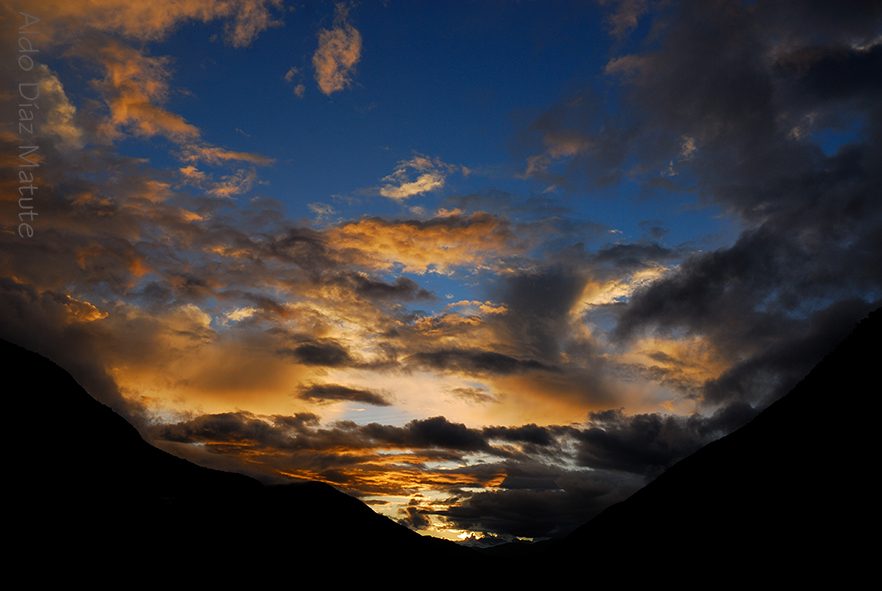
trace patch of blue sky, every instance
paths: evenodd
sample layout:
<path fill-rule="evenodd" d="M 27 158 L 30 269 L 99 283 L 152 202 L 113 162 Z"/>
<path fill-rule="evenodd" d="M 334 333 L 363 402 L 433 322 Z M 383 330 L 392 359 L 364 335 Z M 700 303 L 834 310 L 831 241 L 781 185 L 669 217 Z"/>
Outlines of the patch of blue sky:
<path fill-rule="evenodd" d="M 816 130 L 811 133 L 811 137 L 814 142 L 823 149 L 826 156 L 833 156 L 843 147 L 860 140 L 865 122 L 858 118 L 854 118 L 846 124 L 840 127 L 828 127 Z"/>

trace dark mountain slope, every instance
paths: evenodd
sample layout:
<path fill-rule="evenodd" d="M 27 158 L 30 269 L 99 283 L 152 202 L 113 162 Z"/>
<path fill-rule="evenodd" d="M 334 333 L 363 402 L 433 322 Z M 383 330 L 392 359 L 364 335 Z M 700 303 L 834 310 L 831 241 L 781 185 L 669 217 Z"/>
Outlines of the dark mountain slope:
<path fill-rule="evenodd" d="M 242 585 L 292 583 L 309 574 L 313 585 L 380 577 L 425 581 L 429 573 L 442 573 L 437 581 L 484 582 L 522 587 L 538 582 L 578 580 L 633 585 L 676 581 L 680 587 L 822 583 L 851 586 L 872 564 L 872 535 L 879 520 L 869 462 L 875 457 L 875 414 L 882 335 L 882 311 L 877 310 L 790 392 L 741 429 L 682 460 L 628 500 L 614 506 L 545 551 L 512 559 L 496 559 L 416 534 L 375 513 L 362 503 L 318 482 L 267 488 L 248 477 L 201 468 L 149 446 L 126 421 L 87 395 L 66 372 L 44 358 L 2 341 L 0 349 L 6 374 L 20 379 L 7 395 L 12 407 L 6 424 L 7 476 L 5 480 L 14 550 L 9 564 L 35 581 L 87 580 L 127 586 L 132 578 L 158 584 Z"/>
<path fill-rule="evenodd" d="M 823 360 L 790 393 L 767 408 L 745 427 L 707 446 L 677 464 L 622 503 L 609 508 L 556 545 L 545 563 L 547 568 L 625 574 L 630 581 L 657 582 L 671 577 L 709 584 L 727 581 L 807 582 L 856 580 L 856 571 L 868 569 L 871 544 L 863 533 L 879 524 L 874 482 L 870 478 L 871 461 L 877 455 L 876 399 L 880 390 L 879 366 L 882 361 L 882 310 L 877 310 L 857 326 L 851 335 Z"/>
<path fill-rule="evenodd" d="M 11 563 L 28 572 L 58 580 L 81 577 L 119 584 L 132 575 L 154 582 L 169 580 L 210 582 L 222 584 L 287 581 L 302 569 L 321 570 L 333 580 L 350 579 L 362 570 L 393 562 L 400 573 L 411 572 L 428 560 L 468 564 L 478 558 L 471 551 L 437 539 L 424 538 L 378 514 L 359 501 L 318 482 L 269 487 L 245 476 L 202 468 L 150 446 L 131 425 L 107 407 L 91 398 L 62 368 L 40 356 L 2 340 L 0 353 L 6 373 L 22 377 L 7 395 L 13 410 L 7 417 L 6 435 L 8 504 L 15 518 L 9 532 L 16 545 Z"/>

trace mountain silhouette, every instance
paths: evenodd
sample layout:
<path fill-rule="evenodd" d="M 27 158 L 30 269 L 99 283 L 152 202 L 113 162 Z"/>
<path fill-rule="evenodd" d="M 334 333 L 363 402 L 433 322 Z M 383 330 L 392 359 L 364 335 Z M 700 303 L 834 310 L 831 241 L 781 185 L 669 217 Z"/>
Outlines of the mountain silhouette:
<path fill-rule="evenodd" d="M 302 571 L 324 570 L 329 580 L 352 580 L 358 572 L 393 560 L 399 573 L 413 572 L 427 558 L 468 566 L 480 556 L 451 542 L 422 536 L 374 512 L 368 506 L 326 484 L 315 482 L 267 486 L 247 476 L 203 468 L 153 447 L 123 418 L 87 394 L 66 371 L 42 356 L 2 340 L 0 350 L 5 367 L 23 377 L 13 394 L 15 428 L 6 432 L 12 465 L 7 465 L 6 487 L 11 493 L 12 514 L 20 517 L 9 531 L 14 542 L 13 563 L 44 578 L 50 571 L 57 581 L 83 578 L 108 584 L 125 584 L 133 572 L 144 581 L 190 580 L 223 585 L 284 582 L 302 577 Z"/>
<path fill-rule="evenodd" d="M 679 462 L 624 501 L 610 507 L 555 545 L 542 564 L 545 568 L 571 570 L 575 567 L 627 575 L 629 583 L 659 583 L 666 579 L 687 579 L 707 585 L 764 581 L 768 584 L 823 583 L 845 586 L 862 584 L 861 573 L 866 574 L 875 557 L 869 551 L 875 545 L 860 533 L 875 530 L 878 520 L 875 486 L 866 476 L 876 448 L 875 400 L 880 390 L 879 364 L 882 358 L 882 309 L 877 309 L 786 395 L 768 407 L 745 426 L 708 445 Z"/>
<path fill-rule="evenodd" d="M 562 540 L 508 559 L 481 554 L 448 542 L 416 534 L 324 483 L 266 486 L 247 476 L 202 468 L 150 446 L 127 421 L 88 395 L 69 374 L 46 358 L 2 340 L 0 350 L 8 375 L 24 376 L 11 394 L 13 412 L 8 417 L 6 487 L 13 549 L 10 563 L 40 581 L 88 580 L 108 584 L 128 584 L 134 577 L 151 583 L 260 584 L 310 580 L 330 584 L 383 575 L 423 578 L 435 571 L 467 580 L 520 585 L 565 575 L 598 582 L 618 581 L 629 586 L 679 580 L 689 587 L 765 581 L 770 584 L 824 581 L 847 585 L 871 564 L 873 544 L 858 533 L 874 533 L 878 512 L 869 495 L 876 489 L 867 476 L 874 436 L 871 410 L 878 387 L 882 308 L 864 320 L 788 394 L 770 406 L 747 425 L 680 461 L 624 502 L 612 506 Z"/>

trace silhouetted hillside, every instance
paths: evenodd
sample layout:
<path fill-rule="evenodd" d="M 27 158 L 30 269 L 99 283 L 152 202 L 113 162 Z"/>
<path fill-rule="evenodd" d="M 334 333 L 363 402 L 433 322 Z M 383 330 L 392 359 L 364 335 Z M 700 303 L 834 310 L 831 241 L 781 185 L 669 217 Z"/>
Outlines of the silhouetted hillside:
<path fill-rule="evenodd" d="M 871 544 L 861 534 L 878 523 L 878 511 L 867 471 L 875 454 L 875 400 L 879 391 L 879 364 L 882 357 L 882 308 L 861 322 L 849 337 L 819 363 L 790 393 L 770 406 L 746 426 L 687 457 L 625 501 L 611 507 L 558 543 L 547 567 L 558 569 L 599 569 L 604 573 L 627 572 L 629 581 L 658 582 L 666 578 L 685 578 L 707 584 L 765 579 L 770 582 L 858 582 L 857 572 L 869 569 Z"/>
<path fill-rule="evenodd" d="M 674 579 L 689 587 L 764 580 L 770 584 L 815 581 L 848 582 L 870 563 L 873 544 L 859 535 L 877 524 L 867 469 L 871 455 L 872 422 L 882 338 L 882 310 L 877 310 L 790 392 L 741 429 L 682 460 L 628 500 L 613 506 L 547 550 L 506 559 L 483 556 L 453 544 L 421 536 L 377 514 L 359 501 L 320 483 L 267 487 L 248 477 L 201 468 L 152 447 L 122 418 L 90 397 L 65 371 L 43 357 L 2 341 L 0 349 L 8 373 L 26 377 L 10 394 L 12 407 L 6 478 L 14 544 L 13 563 L 41 580 L 88 580 L 125 583 L 133 579 L 223 584 L 286 583 L 302 580 L 305 573 L 320 574 L 325 584 L 371 576 L 428 577 L 434 572 L 460 580 L 523 584 L 563 573 L 594 581 L 649 584 Z"/>
<path fill-rule="evenodd" d="M 150 446 L 131 425 L 107 407 L 91 398 L 65 371 L 47 359 L 4 341 L 0 345 L 4 366 L 25 378 L 11 394 L 15 426 L 7 444 L 12 461 L 5 480 L 14 514 L 23 517 L 10 529 L 16 548 L 13 561 L 35 572 L 52 563 L 52 580 L 83 577 L 105 582 L 136 577 L 156 582 L 167 578 L 221 583 L 282 582 L 302 576 L 302 569 L 322 569 L 330 579 L 353 578 L 358 570 L 393 561 L 400 572 L 412 572 L 427 559 L 469 564 L 473 553 L 452 543 L 423 537 L 371 510 L 363 503 L 319 482 L 267 487 L 246 476 L 202 468 Z"/>

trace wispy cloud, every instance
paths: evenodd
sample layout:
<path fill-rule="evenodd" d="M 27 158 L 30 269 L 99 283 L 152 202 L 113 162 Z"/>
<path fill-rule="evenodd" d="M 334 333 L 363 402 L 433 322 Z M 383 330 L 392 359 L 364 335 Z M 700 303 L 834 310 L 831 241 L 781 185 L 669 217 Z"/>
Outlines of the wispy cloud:
<path fill-rule="evenodd" d="M 400 200 L 440 189 L 444 186 L 447 177 L 451 172 L 460 171 L 467 175 L 470 171 L 464 167 L 444 163 L 438 158 L 434 159 L 418 154 L 409 160 L 400 161 L 394 172 L 381 180 L 385 183 L 380 189 L 380 194 L 391 199 Z"/>
<path fill-rule="evenodd" d="M 281 21 L 273 18 L 273 10 L 283 9 L 283 0 L 228 0 L 221 2 L 214 0 L 159 0 L 152 2 L 121 2 L 117 0 L 97 0 L 87 3 L 58 0 L 45 0 L 40 3 L 40 17 L 48 43 L 67 43 L 96 32 L 116 34 L 129 39 L 140 41 L 156 41 L 165 37 L 183 23 L 194 21 L 206 23 L 218 19 L 226 20 L 225 29 L 225 41 L 235 47 L 244 47 L 250 44 L 260 32 L 270 27 L 282 25 Z M 33 3 L 26 0 L 10 0 L 10 4 L 18 11 L 35 11 Z"/>
<path fill-rule="evenodd" d="M 607 16 L 607 21 L 611 28 L 610 34 L 617 37 L 622 37 L 631 31 L 637 26 L 639 18 L 647 12 L 649 8 L 649 0 L 598 0 L 599 4 L 606 5 L 613 4 L 617 8 Z"/>
<path fill-rule="evenodd" d="M 160 135 L 178 143 L 196 139 L 199 135 L 199 130 L 179 116 L 163 109 L 160 105 L 168 99 L 168 58 L 153 58 L 144 55 L 140 52 L 119 42 L 111 41 L 98 48 L 97 56 L 105 70 L 105 77 L 98 83 L 110 112 L 109 117 L 102 127 L 100 132 L 112 140 L 118 139 L 124 129 L 136 135 L 146 137 Z"/>

